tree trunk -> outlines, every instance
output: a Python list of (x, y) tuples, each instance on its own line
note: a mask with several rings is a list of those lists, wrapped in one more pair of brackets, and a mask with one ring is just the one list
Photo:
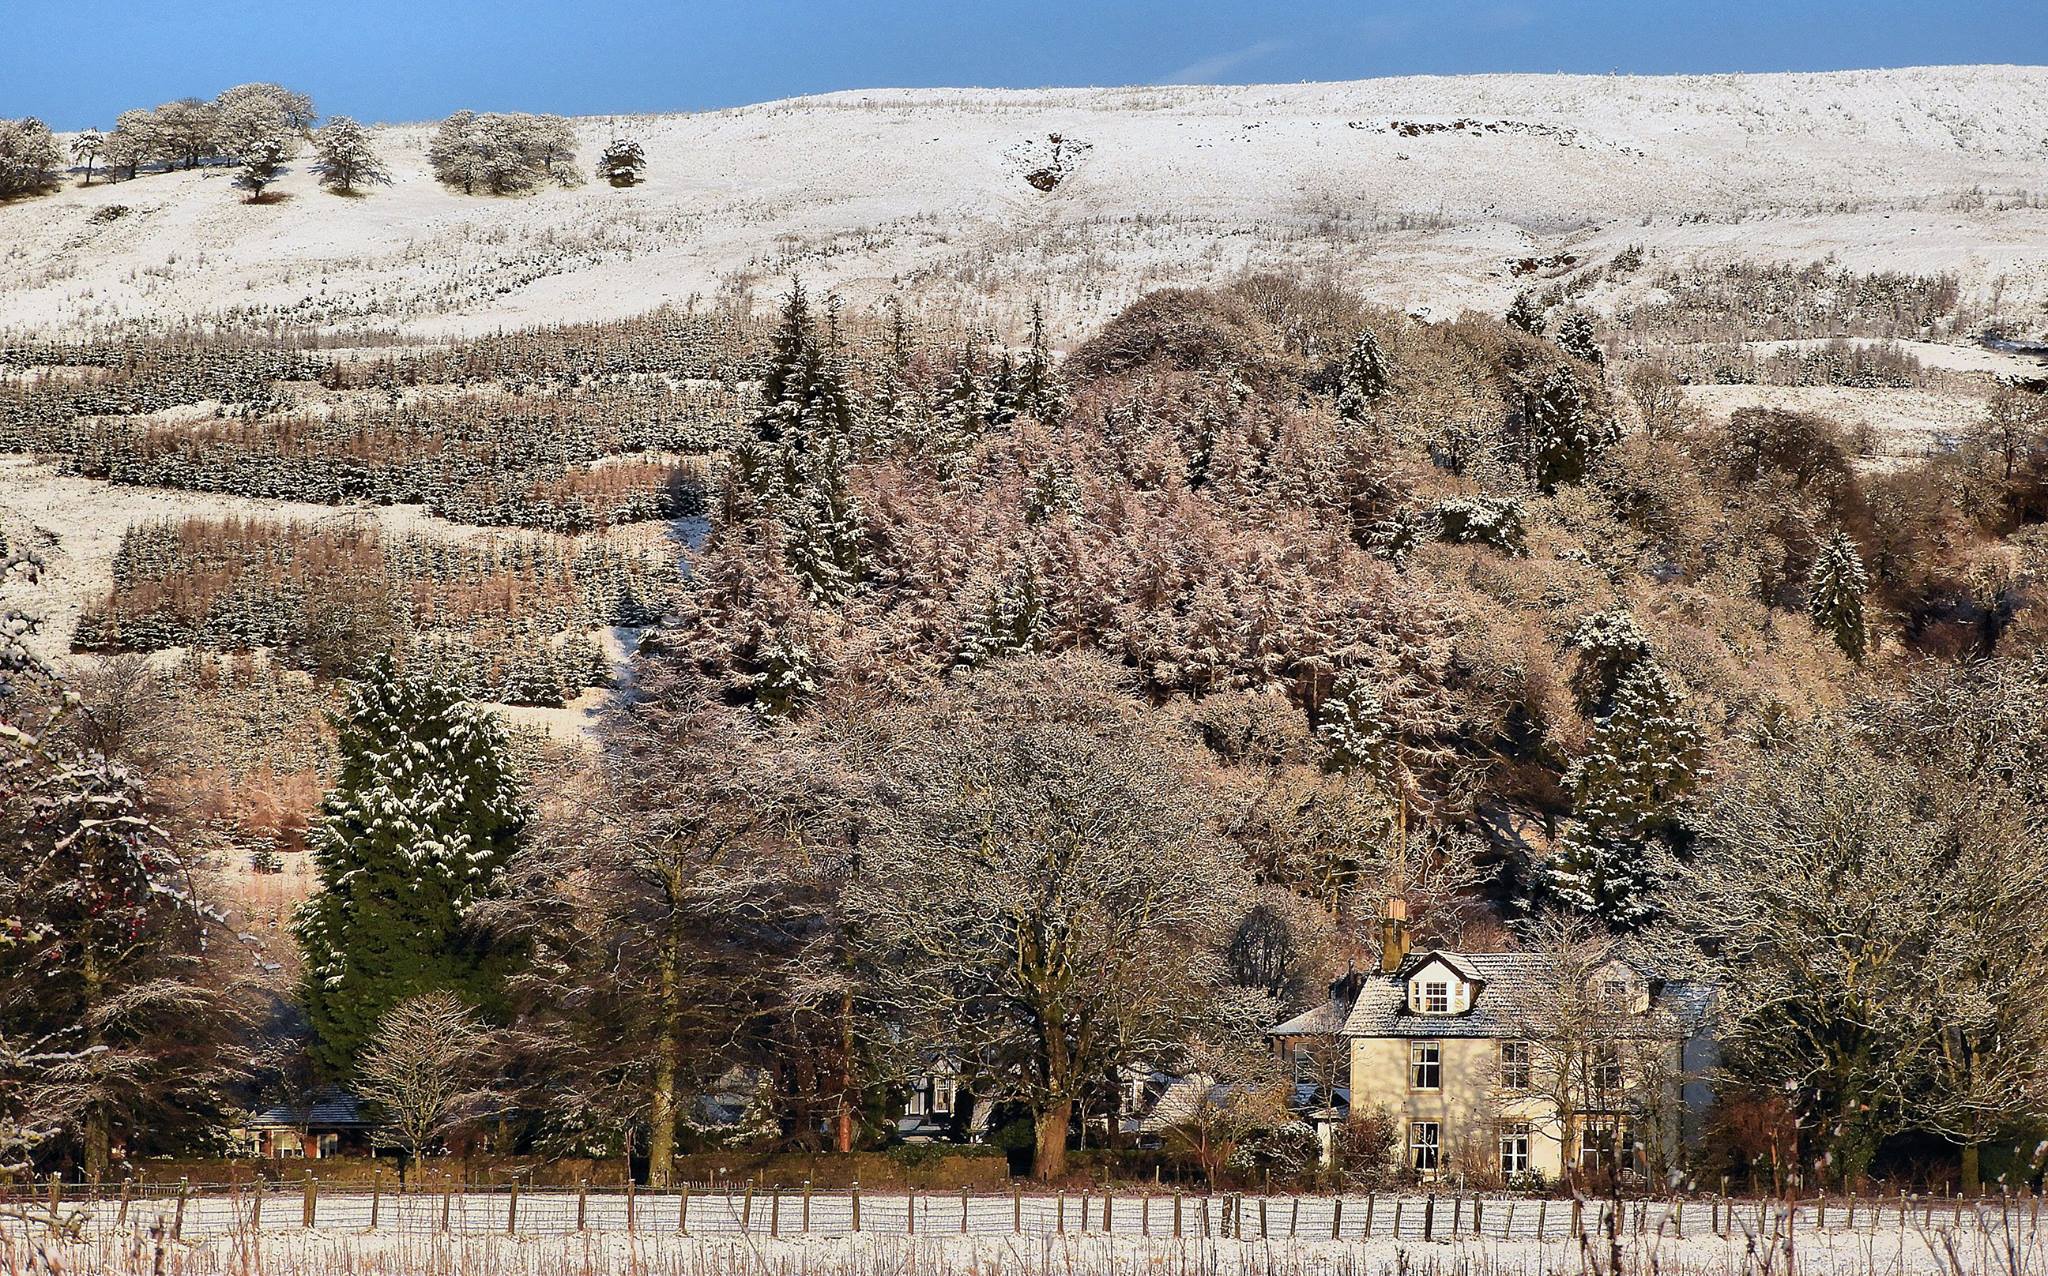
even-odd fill
[(833, 1141), (834, 1151), (844, 1154), (852, 1152), (854, 1137), (853, 1098), (855, 1087), (854, 1035), (852, 999), (850, 994), (842, 994), (839, 1010), (841, 1032), (837, 1108), (834, 1122)]
[[(672, 930), (668, 937), (659, 982), (659, 1028), (655, 1050), (655, 1070), (649, 1108), (649, 1153), (648, 1186), (654, 1189), (664, 1189), (671, 1184), (676, 1130), (676, 1076), (678, 1072), (680, 995), (681, 939)], [(680, 897), (680, 884), (671, 880), (670, 899)]]
[(1979, 1194), (1982, 1186), (1981, 1177), (1981, 1143), (1973, 1141), (1963, 1143), (1961, 1150), (1961, 1165), (1962, 1191), (1967, 1197)]
[(1034, 1176), (1042, 1181), (1052, 1181), (1064, 1175), (1066, 1168), (1066, 1143), (1073, 1110), (1073, 1101), (1069, 1098), (1048, 1104), (1035, 1115), (1036, 1139), (1033, 1166)]
[(104, 1182), (108, 1180), (111, 1160), (111, 1135), (109, 1117), (104, 1108), (95, 1105), (88, 1110), (83, 1130), (84, 1150), (84, 1170), (88, 1182)]

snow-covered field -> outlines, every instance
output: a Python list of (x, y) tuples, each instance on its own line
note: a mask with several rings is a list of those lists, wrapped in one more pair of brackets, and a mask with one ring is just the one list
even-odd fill
[[(1469, 306), (1498, 310), (1520, 285), (1510, 261), (1565, 252), (1596, 261), (1631, 243), (1667, 260), (1740, 257), (1808, 262), (1833, 256), (1853, 270), (1957, 271), (1972, 299), (2023, 315), (2048, 293), (2048, 68), (1986, 67), (1753, 76), (1661, 77), (1421, 77), (1291, 86), (849, 92), (704, 114), (579, 120), (586, 162), (615, 126), (644, 142), (650, 180), (626, 192), (597, 184), (518, 199), (468, 197), (442, 189), (425, 172), (426, 125), (378, 130), (397, 183), (354, 200), (321, 193), (301, 160), (281, 186), (281, 203), (243, 205), (225, 170), (160, 174), (0, 206), (0, 314), (8, 326), (61, 334), (122, 318), (288, 320), (411, 337), (642, 311), (663, 303), (775, 288), (793, 270), (860, 300), (900, 291), (1003, 319), (1042, 296), (1070, 337), (1151, 284), (1206, 281), (1254, 264), (1331, 268), (1387, 303), (1445, 315)], [(1052, 191), (1024, 179), (1058, 137), (1087, 147)]]
[[(580, 1231), (574, 1193), (525, 1197), (510, 1230), (508, 1196), (457, 1198), (443, 1233), (440, 1197), (382, 1198), (375, 1232), (367, 1196), (322, 1198), (319, 1226), (304, 1228), (297, 1192), (280, 1192), (254, 1217), (249, 1200), (192, 1202), (181, 1237), (171, 1236), (169, 1201), (136, 1202), (126, 1227), (115, 1228), (102, 1209), (77, 1240), (54, 1244), (19, 1226), (0, 1234), (0, 1258), (24, 1269), (29, 1248), (42, 1243), (58, 1271), (177, 1272), (777, 1273), (1115, 1273), (1388, 1273), (1422, 1271), (1509, 1275), (1607, 1269), (1613, 1253), (1596, 1225), (1583, 1240), (1569, 1230), (1570, 1204), (1552, 1201), (1541, 1238), (1537, 1202), (1489, 1200), (1476, 1231), (1470, 1202), (1461, 1203), (1453, 1231), (1452, 1197), (1438, 1197), (1433, 1238), (1424, 1235), (1424, 1199), (1380, 1199), (1370, 1235), (1364, 1200), (1352, 1196), (1338, 1217), (1329, 1198), (1273, 1199), (1244, 1198), (1241, 1235), (1219, 1235), (1223, 1197), (1198, 1216), (1195, 1197), (1184, 1200), (1182, 1235), (1172, 1234), (1171, 1197), (1120, 1198), (1104, 1231), (1101, 1199), (1077, 1197), (973, 1197), (962, 1229), (961, 1201), (944, 1194), (920, 1198), (917, 1230), (907, 1230), (908, 1198), (874, 1194), (863, 1201), (863, 1231), (854, 1235), (848, 1197), (823, 1195), (812, 1203), (809, 1233), (800, 1233), (800, 1198), (789, 1192), (774, 1215), (765, 1197), (755, 1197), (749, 1230), (741, 1231), (742, 1200), (722, 1194), (695, 1196), (682, 1233), (676, 1196), (642, 1195), (629, 1234), (619, 1196), (590, 1196)], [(1946, 1204), (1931, 1212), (1865, 1209), (1852, 1226), (1838, 1200), (1826, 1226), (1809, 1203), (1793, 1228), (1744, 1205), (1732, 1220), (1695, 1201), (1682, 1218), (1658, 1204), (1620, 1229), (1621, 1271), (1697, 1276), (1773, 1271), (1898, 1276), (1920, 1273), (2040, 1271), (2047, 1258), (2026, 1207), (1955, 1216)]]

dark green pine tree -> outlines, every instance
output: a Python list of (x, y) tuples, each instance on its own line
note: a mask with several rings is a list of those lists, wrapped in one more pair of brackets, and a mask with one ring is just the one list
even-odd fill
[(1063, 413), (1065, 405), (1065, 389), (1051, 353), (1041, 306), (1034, 300), (1031, 314), (1030, 337), (1026, 352), (1019, 365), (1017, 380), (1017, 406), (1019, 411), (1043, 422), (1054, 422)]
[(1568, 779), (1574, 794), (1574, 824), (1544, 868), (1547, 887), (1559, 901), (1624, 930), (1640, 926), (1653, 917), (1652, 896), (1657, 885), (1651, 864), (1649, 843), (1667, 831), (1680, 801), (1697, 786), (1703, 764), (1704, 736), (1685, 708), (1685, 695), (1654, 661), (1642, 660), (1627, 669), (1615, 694), (1612, 710), (1596, 724), (1587, 753)]
[(1809, 608), (1815, 627), (1831, 634), (1840, 648), (1855, 661), (1861, 661), (1866, 654), (1868, 638), (1864, 601), (1868, 588), (1868, 574), (1854, 544), (1845, 533), (1838, 530), (1818, 555), (1812, 571)]
[(824, 434), (843, 441), (854, 436), (856, 410), (835, 357), (817, 330), (807, 295), (799, 279), (785, 299), (783, 318), (771, 345), (769, 364), (761, 380), (761, 394), (766, 407), (753, 423), (757, 439), (801, 452), (821, 444)]
[(493, 890), (527, 820), (502, 723), (435, 678), (399, 671), (389, 657), (378, 657), (350, 689), (346, 711), (338, 717), (340, 765), (310, 841), (321, 889), (302, 907), (293, 927), (305, 959), (303, 997), (314, 1038), (313, 1059), (329, 1077), (347, 1077), (382, 1015), (401, 1000), (435, 989), (449, 989), (488, 1012), (496, 1003), (513, 954), (484, 940), (464, 919), (469, 906)]
[(1375, 403), (1388, 393), (1390, 382), (1386, 359), (1379, 342), (1370, 329), (1362, 329), (1339, 368), (1338, 407), (1340, 416), (1349, 421), (1364, 421)]

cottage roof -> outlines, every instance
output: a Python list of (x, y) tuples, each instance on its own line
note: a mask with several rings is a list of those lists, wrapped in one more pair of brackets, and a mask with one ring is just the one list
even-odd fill
[(341, 1090), (331, 1090), (316, 1096), (309, 1103), (276, 1105), (253, 1115), (247, 1123), (248, 1128), (284, 1128), (295, 1129), (315, 1127), (340, 1128), (366, 1128), (378, 1124), (363, 1113), (361, 1101), (351, 1093)]

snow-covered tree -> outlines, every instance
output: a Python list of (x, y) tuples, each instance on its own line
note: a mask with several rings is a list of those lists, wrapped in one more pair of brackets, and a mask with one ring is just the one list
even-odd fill
[(368, 134), (356, 121), (346, 116), (334, 116), (314, 135), (315, 169), (323, 186), (342, 194), (354, 193), (361, 186), (372, 184), (390, 184), (392, 179), (386, 167), (371, 145)]
[(1369, 328), (1362, 328), (1340, 365), (1338, 376), (1338, 411), (1344, 419), (1354, 421), (1366, 420), (1374, 404), (1389, 392), (1390, 382), (1386, 358), (1377, 337)]
[(876, 812), (881, 824), (861, 838), (861, 864), (844, 889), (855, 938), (915, 1037), (975, 1059), (1002, 1096), (1029, 1106), (1036, 1130), (1034, 1173), (1049, 1180), (1063, 1175), (1071, 1117), (1084, 1089), (1113, 1066), (1161, 1054), (1179, 1042), (1204, 1003), (1203, 980), (1223, 977), (1219, 954), (1243, 908), (1249, 885), (1204, 818), (1184, 742), (1115, 688), (1116, 673), (1098, 659), (1025, 657), (968, 675), (901, 722), (903, 746), (881, 759), (891, 799)]
[(437, 128), (428, 148), (429, 165), (439, 181), (471, 193), (481, 190), (500, 195), (526, 192), (548, 181), (570, 187), (583, 181), (581, 171), (574, 163), (575, 139), (572, 125), (561, 116), (506, 113), (480, 114), (465, 110), (450, 115)]
[(1559, 323), (1555, 339), (1560, 349), (1574, 358), (1596, 365), (1604, 364), (1604, 352), (1598, 342), (1591, 317), (1582, 311), (1573, 311)]
[(250, 193), (249, 202), (259, 202), (265, 189), (282, 177), (285, 165), (292, 152), (292, 142), (284, 134), (274, 134), (267, 138), (249, 143), (240, 156), (239, 168), (234, 181), (236, 186)]
[(105, 159), (110, 171), (125, 170), (126, 177), (131, 180), (137, 176), (141, 166), (165, 157), (157, 120), (153, 112), (138, 109), (121, 113), (112, 132), (106, 138)]
[(1704, 737), (1685, 707), (1686, 696), (1660, 667), (1646, 659), (1633, 663), (1621, 677), (1609, 712), (1597, 722), (1585, 757), (1575, 765), (1567, 781), (1574, 794), (1573, 824), (1556, 853), (1544, 864), (1547, 893), (1564, 904), (1623, 930), (1640, 926), (1653, 918), (1656, 882), (1648, 843), (1667, 829), (1677, 814), (1677, 804), (1698, 785), (1703, 765)]
[(629, 137), (614, 137), (597, 160), (596, 176), (615, 187), (629, 187), (643, 180), (646, 162), (642, 148), (637, 141)]
[(1577, 377), (1569, 369), (1560, 367), (1547, 375), (1525, 404), (1530, 474), (1535, 485), (1544, 492), (1583, 480), (1595, 456), (1607, 441), (1607, 433), (1588, 405)]
[(334, 786), (325, 797), (309, 843), (322, 888), (300, 911), (294, 927), (306, 960), (304, 994), (317, 1063), (332, 1077), (349, 1076), (364, 1045), (388, 1009), (419, 993), (448, 988), (478, 1007), (494, 1006), (507, 956), (476, 936), (465, 915), (472, 904), (492, 891), (527, 819), (500, 720), (434, 678), (401, 672), (388, 657), (378, 657), (349, 691), (346, 710), (338, 719), (340, 760)]
[(1853, 541), (1838, 529), (1824, 546), (1813, 564), (1809, 590), (1809, 613), (1816, 628), (1830, 634), (1839, 647), (1854, 660), (1860, 661), (1867, 652), (1868, 632), (1864, 604), (1869, 582), (1867, 572)]
[(249, 83), (231, 87), (217, 96), (213, 104), (216, 120), (216, 146), (219, 152), (242, 162), (281, 139), (289, 154), (295, 150), (297, 141), (308, 134), (316, 114), (311, 98), (273, 83)]
[(1579, 655), (1571, 680), (1582, 711), (1598, 717), (1607, 713), (1626, 674), (1650, 657), (1651, 643), (1632, 614), (1626, 608), (1595, 613), (1584, 618), (1567, 642)]
[(1544, 309), (1530, 291), (1524, 290), (1517, 293), (1505, 316), (1507, 323), (1532, 335), (1542, 336), (1547, 327)]
[(75, 137), (70, 148), (70, 154), (74, 164), (83, 163), (86, 167), (85, 184), (90, 186), (94, 166), (106, 153), (106, 138), (95, 128), (88, 128)]
[(1049, 423), (1057, 420), (1065, 409), (1065, 388), (1049, 344), (1041, 303), (1034, 300), (1031, 311), (1029, 338), (1025, 354), (1017, 368), (1016, 405), (1019, 412)]
[(474, 1085), (487, 1052), (486, 1028), (456, 994), (442, 988), (400, 1001), (382, 1016), (359, 1057), (353, 1084), (355, 1093), (374, 1107), (384, 1122), (373, 1131), (375, 1142), (402, 1152), (408, 1169), (432, 1151), (466, 1119), (474, 1115), (480, 1098)]
[(44, 190), (55, 184), (62, 155), (51, 131), (39, 119), (29, 117), (17, 120), (0, 120), (0, 199)]
[(147, 812), (140, 782), (122, 766), (76, 747), (62, 728), (76, 701), (50, 670), (19, 645), (27, 626), (0, 622), (0, 1068), (0, 1160), (15, 1164), (40, 1141), (69, 1136), (91, 1178), (107, 1177), (117, 1136), (130, 1143), (221, 1111), (223, 1086), (236, 1067), (227, 1032), (232, 1007), (205, 958), (207, 939), (221, 919), (199, 896), (194, 865)]

